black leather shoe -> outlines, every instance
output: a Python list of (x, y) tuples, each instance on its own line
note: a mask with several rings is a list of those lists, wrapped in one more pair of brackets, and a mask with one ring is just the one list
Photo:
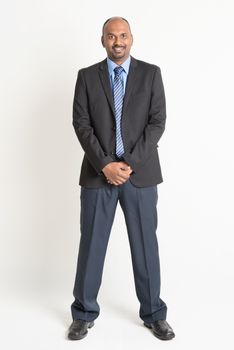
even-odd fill
[(73, 340), (79, 340), (87, 336), (88, 332), (88, 328), (89, 328), (93, 327), (94, 323), (94, 321), (88, 322), (87, 321), (78, 319), (73, 321), (68, 330), (68, 339)]
[(161, 340), (170, 340), (175, 337), (175, 332), (174, 334), (173, 330), (166, 320), (157, 320), (152, 323), (148, 323), (144, 322), (144, 325), (149, 328), (152, 329), (154, 335)]

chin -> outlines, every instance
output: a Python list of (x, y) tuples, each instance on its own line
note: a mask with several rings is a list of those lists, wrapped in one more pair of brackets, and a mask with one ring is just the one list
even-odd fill
[(120, 55), (116, 54), (114, 54), (111, 56), (115, 59), (119, 59), (117, 60), (125, 58), (125, 54), (118, 54)]

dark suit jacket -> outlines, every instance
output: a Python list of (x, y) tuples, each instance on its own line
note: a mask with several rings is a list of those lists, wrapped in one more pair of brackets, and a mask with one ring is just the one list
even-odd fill
[[(157, 147), (159, 140), (165, 129), (166, 111), (164, 88), (159, 67), (136, 59), (131, 56), (131, 61), (126, 85), (123, 108), (122, 119), (122, 135), (125, 152), (123, 156), (124, 161), (130, 165), (134, 172), (130, 176), (130, 180), (132, 184), (138, 187), (153, 186), (163, 182)], [(79, 185), (92, 188), (97, 188), (102, 186), (107, 183), (104, 175), (102, 172), (103, 167), (110, 162), (116, 161), (115, 154), (115, 125), (114, 106), (112, 92), (106, 59), (101, 62), (86, 68), (79, 70), (75, 90), (73, 105), (73, 124), (76, 134), (85, 153), (84, 154), (79, 181)]]

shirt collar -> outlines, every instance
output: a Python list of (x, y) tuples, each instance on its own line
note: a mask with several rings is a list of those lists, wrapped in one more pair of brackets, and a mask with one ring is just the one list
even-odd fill
[[(116, 63), (109, 59), (109, 57), (107, 57), (107, 63), (108, 67), (109, 75), (112, 75), (115, 68), (115, 67), (119, 66)], [(124, 68), (124, 72), (125, 70), (126, 74), (128, 74), (131, 60), (131, 56), (130, 56), (120, 65)]]

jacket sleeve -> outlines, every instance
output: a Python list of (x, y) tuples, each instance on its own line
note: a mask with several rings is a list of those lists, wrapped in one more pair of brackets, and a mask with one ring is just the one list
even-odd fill
[(151, 101), (149, 111), (149, 116), (147, 125), (146, 125), (142, 134), (137, 141), (132, 149), (128, 152), (124, 153), (123, 157), (126, 162), (130, 165), (132, 169), (136, 172), (138, 168), (142, 167), (147, 159), (158, 145), (157, 144), (163, 133), (165, 129), (166, 117), (166, 105), (164, 89), (160, 68), (156, 66), (152, 83), (151, 96)]
[(88, 159), (92, 165), (99, 175), (102, 175), (102, 170), (104, 166), (113, 161), (113, 159), (109, 156), (104, 154), (104, 152), (97, 138), (94, 133), (90, 118), (89, 111), (87, 92), (85, 81), (83, 75), (83, 69), (79, 70), (75, 88), (74, 100), (73, 101), (73, 126), (79, 141)]

